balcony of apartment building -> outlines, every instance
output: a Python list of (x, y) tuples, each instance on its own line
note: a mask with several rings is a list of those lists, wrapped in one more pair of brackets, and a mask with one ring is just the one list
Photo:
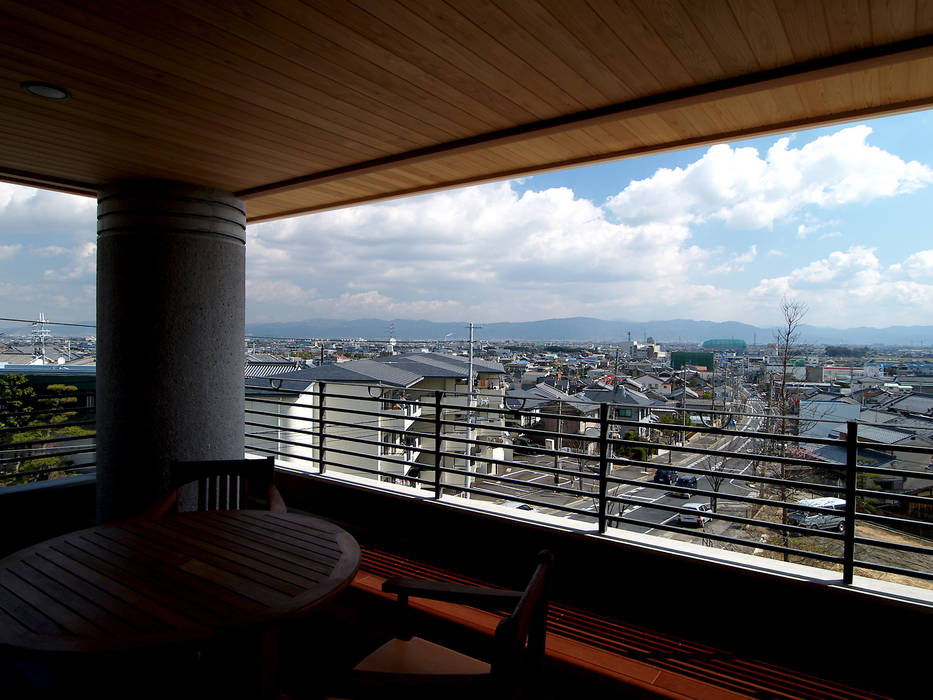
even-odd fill
[[(176, 460), (237, 459), (271, 439), (288, 505), (345, 523), (370, 550), (496, 583), (517, 559), (546, 545), (559, 559), (553, 595), (563, 620), (577, 619), (554, 658), (570, 677), (610, 678), (642, 693), (703, 695), (712, 686), (758, 695), (797, 694), (800, 686), (762, 689), (767, 678), (782, 677), (772, 662), (903, 696), (914, 695), (927, 654), (907, 633), (929, 620), (930, 606), (912, 587), (879, 586), (856, 576), (858, 538), (853, 522), (886, 517), (856, 509), (862, 486), (847, 472), (846, 528), (826, 539), (843, 543), (843, 554), (812, 552), (808, 557), (842, 567), (841, 573), (777, 562), (766, 565), (729, 551), (643, 536), (616, 536), (609, 517), (625, 524), (625, 499), (613, 495), (607, 438), (601, 443), (597, 490), (577, 493), (588, 472), (552, 466), (551, 482), (564, 495), (583, 499), (598, 509), (562, 504), (573, 516), (521, 518), (480, 502), (487, 487), (474, 472), (447, 465), (473, 447), (496, 449), (501, 444), (472, 437), (469, 405), (450, 393), (457, 433), (440, 440), (420, 423), (433, 415), (435, 431), (445, 408), (424, 408), (413, 428), (429, 436), (421, 441), (420, 472), (432, 474), (434, 485), (377, 484), (371, 476), (340, 474), (342, 454), (351, 459), (378, 455), (381, 439), (342, 433), (318, 412), (319, 427), (283, 422), (269, 405), (245, 421), (247, 403), (270, 398), (243, 392), (246, 225), (524, 174), (933, 105), (933, 38), (917, 3), (409, 3), (277, 2), (274, 11), (263, 3), (5, 3), (0, 66), (5, 77), (0, 179), (97, 199), (97, 392), (93, 473), (2, 490), (5, 545), (9, 549), (95, 521), (133, 518), (163, 496), (169, 464)], [(745, 515), (717, 513), (714, 521), (744, 524)], [(740, 688), (732, 680), (742, 668), (755, 679)], [(757, 549), (783, 552), (784, 545), (762, 540)], [(498, 458), (467, 454), (466, 467)], [(462, 481), (449, 495), (444, 471)], [(527, 498), (532, 508), (547, 507), (546, 498)]]

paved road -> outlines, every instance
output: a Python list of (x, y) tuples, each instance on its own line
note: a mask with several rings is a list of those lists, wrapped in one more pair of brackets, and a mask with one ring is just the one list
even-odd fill
[[(589, 522), (595, 522), (597, 509), (596, 491), (598, 487), (595, 471), (598, 463), (593, 459), (582, 461), (575, 457), (563, 457), (558, 461), (561, 469), (580, 472), (580, 476), (560, 476), (556, 483), (553, 475), (537, 470), (536, 466), (555, 467), (554, 457), (545, 455), (515, 455), (523, 464), (508, 468), (505, 474), (511, 478), (522, 481), (522, 485), (505, 484), (478, 477), (475, 486), (501, 494), (503, 500), (531, 500), (538, 512)], [(670, 495), (670, 486), (651, 482), (655, 470), (635, 466), (613, 469), (613, 476), (640, 483), (611, 486), (610, 496), (623, 496), (639, 504), (625, 507), (626, 518), (634, 518), (645, 524), (614, 524), (624, 529), (635, 532), (661, 534), (667, 532), (656, 527), (661, 524), (677, 525), (677, 513), (656, 506), (682, 507), (685, 502), (709, 502), (709, 496), (698, 495), (685, 499)], [(735, 451), (749, 451), (751, 438), (707, 435), (695, 435), (690, 446)], [(741, 480), (727, 479), (719, 485), (718, 509), (730, 510), (730, 495), (748, 495), (755, 492)], [(708, 469), (720, 459), (706, 456), (673, 452), (670, 466), (675, 470), (685, 467)], [(731, 458), (722, 462), (723, 471), (730, 473), (746, 473), (751, 464), (748, 460)], [(761, 418), (746, 418), (740, 421), (739, 429), (753, 431), (758, 429)], [(594, 496), (575, 496), (553, 491), (554, 486), (593, 492)], [(707, 476), (698, 476), (697, 490), (715, 491)], [(713, 521), (704, 526), (704, 530), (715, 531), (725, 530), (730, 523)], [(652, 459), (659, 469), (668, 467), (668, 457), (664, 455)], [(752, 412), (760, 412), (762, 404), (753, 399), (748, 406)], [(589, 511), (593, 514), (574, 514), (556, 506)], [(620, 505), (611, 504), (610, 517)]]

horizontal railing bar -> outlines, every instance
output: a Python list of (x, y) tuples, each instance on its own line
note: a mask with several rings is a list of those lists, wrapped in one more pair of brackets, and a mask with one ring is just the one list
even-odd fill
[(409, 478), (402, 475), (393, 475), (382, 472), (376, 469), (358, 466), (336, 461), (329, 459), (324, 459), (324, 466), (327, 468), (334, 468), (367, 474), (372, 474), (379, 477), (396, 478)]
[[(776, 455), (720, 450), (683, 445), (666, 445), (662, 443), (654, 443), (629, 441), (623, 444), (659, 449), (663, 449), (681, 453), (744, 459), (751, 461), (817, 468), (825, 468), (829, 466), (840, 466), (834, 463), (830, 463), (814, 460)], [(615, 444), (623, 443), (623, 441), (611, 441)]]
[(613, 479), (611, 483), (617, 483), (621, 485), (629, 485), (645, 487), (653, 490), (680, 491), (690, 491), (699, 496), (704, 496), (723, 501), (728, 501), (758, 505), (779, 507), (788, 510), (803, 510), (838, 514), (838, 511), (834, 511), (806, 506), (800, 506), (791, 502), (772, 500), (748, 495), (734, 494), (725, 494), (718, 492), (680, 487), (675, 487), (671, 485), (663, 485), (658, 483), (624, 479)]
[(0, 443), (0, 450), (13, 449), (29, 449), (23, 446), (49, 443), (68, 442), (91, 439), (96, 437), (96, 431), (87, 435), (75, 436), (49, 436), (32, 440), (13, 442)]
[[(53, 408), (41, 408), (37, 407), (31, 411), (8, 412), (0, 412), (0, 420), (4, 420), (13, 417), (19, 417), (40, 416), (50, 414), (77, 412), (95, 412), (95, 406), (80, 405), (82, 406), (61, 406)], [(86, 396), (93, 395), (93, 391), (85, 396), (75, 398), (86, 398)]]
[[(718, 512), (705, 511), (702, 516), (717, 520), (741, 522), (804, 535), (813, 535), (815, 530), (789, 524), (753, 519), (749, 519)], [(686, 515), (696, 515), (697, 511), (683, 508), (685, 507), (653, 502), (649, 504), (621, 496), (606, 497), (611, 502), (623, 503), (645, 508), (657, 509), (677, 514), (682, 513)], [(820, 531), (821, 535), (834, 539), (843, 539), (842, 534)], [(769, 502), (770, 506), (776, 502)], [(655, 523), (647, 523), (653, 526)], [(647, 521), (639, 521), (645, 523)]]
[[(488, 491), (471, 486), (464, 486), (446, 483), (444, 483), (440, 486), (445, 490), (485, 495), (498, 500), (517, 500), (509, 498), (495, 492)], [(589, 511), (564, 505), (546, 502), (533, 501), (529, 500), (529, 505), (537, 505), (542, 508), (546, 508), (559, 510), (580, 515), (589, 515)]]
[[(399, 459), (392, 456), (358, 452), (350, 450), (334, 447), (332, 443), (328, 443), (325, 448), (327, 454), (334, 452), (340, 454), (393, 463), (409, 466), (426, 466), (420, 463)], [(283, 440), (275, 437), (252, 433), (246, 436), (254, 439), (278, 442), (313, 449), (319, 449), (317, 446)], [(351, 439), (341, 438), (341, 442), (358, 442), (366, 444), (393, 446), (395, 443), (385, 443), (361, 439)], [(421, 448), (412, 447), (411, 450), (421, 450)], [(378, 470), (373, 473), (387, 474)]]
[[(495, 475), (490, 473), (486, 474), (462, 470), (454, 467), (442, 467), (441, 472), (447, 474), (454, 474), (464, 476), (471, 478), (480, 478), (487, 481), (492, 481), (523, 486), (529, 486), (528, 482), (500, 475)], [(545, 490), (549, 492), (560, 493), (574, 496), (585, 497), (593, 495), (595, 491), (592, 492), (553, 485), (549, 485), (545, 488), (539, 490)], [(500, 495), (508, 500), (517, 500), (508, 495)]]
[[(628, 460), (625, 464), (629, 466), (645, 466), (650, 468), (645, 471), (653, 469), (683, 472), (706, 476), (718, 474), (727, 474), (729, 479), (733, 479), (745, 482), (763, 483), (794, 488), (801, 490), (818, 490), (833, 493), (841, 493), (845, 489), (834, 485), (783, 479), (763, 475), (745, 474), (734, 472), (720, 472), (691, 468), (634, 460)], [(609, 476), (607, 478), (611, 484), (616, 479), (623, 483), (620, 477)], [(620, 463), (617, 457), (608, 461), (614, 464)]]
[(20, 477), (31, 477), (39, 475), (50, 474), (65, 471), (82, 471), (96, 468), (96, 461), (91, 463), (79, 465), (64, 465), (33, 470), (12, 471), (8, 472), (6, 471), (0, 472), (0, 481)]
[[(708, 539), (738, 544), (753, 549), (762, 549), (820, 560), (841, 565), (842, 558), (824, 554), (775, 545), (766, 542), (743, 540), (705, 531), (699, 528), (689, 528), (658, 523), (648, 523), (624, 516), (610, 515), (609, 520), (616, 520), (627, 524), (639, 526), (649, 525), (653, 529), (658, 529), (678, 533), (699, 536)], [(703, 534), (698, 535), (698, 531)]]
[(14, 427), (4, 427), (0, 428), (0, 434), (8, 433), (23, 432), (32, 430), (53, 429), (58, 429), (64, 427), (87, 425), (96, 424), (96, 419), (88, 419), (80, 421), (67, 421), (59, 423), (47, 423), (35, 425), (29, 425)]
[[(575, 470), (570, 470), (539, 465), (524, 465), (497, 459), (475, 455), (470, 456), (464, 453), (441, 451), (440, 455), (456, 459), (479, 461), (490, 464), (494, 464), (509, 467), (520, 466), (532, 471), (539, 471), (550, 474), (567, 475), (565, 476), (577, 478), (581, 477), (590, 480), (598, 480), (599, 475), (597, 474), (582, 472)], [(427, 450), (433, 455), (435, 450)]]
[(58, 452), (51, 452), (40, 454), (23, 455), (16, 457), (8, 457), (0, 458), (0, 465), (18, 463), (38, 459), (57, 457), (63, 457), (83, 454), (96, 453), (96, 446), (88, 446), (88, 449), (80, 449), (66, 450)]
[(933, 498), (924, 496), (886, 491), (877, 491), (869, 489), (856, 489), (857, 496), (868, 499), (885, 500), (894, 500), (906, 503), (912, 503), (928, 505), (933, 505)]
[[(324, 434), (328, 439), (384, 447), (394, 447), (399, 448), (399, 444), (392, 442), (376, 440), (361, 437), (337, 436)], [(246, 422), (246, 425), (284, 432), (292, 432), (287, 429), (282, 429), (271, 426), (249, 422)], [(389, 432), (395, 434), (409, 434), (403, 431), (377, 429), (378, 432)], [(422, 449), (421, 447), (413, 446), (401, 446), (401, 448), (414, 449)], [(326, 447), (327, 450), (332, 449), (329, 442)], [(305, 431), (294, 431), (304, 434), (309, 434)], [(314, 444), (305, 446), (316, 448)], [(319, 437), (319, 433), (310, 433)]]
[(860, 545), (885, 549), (909, 552), (917, 554), (931, 556), (931, 563), (933, 563), (933, 547), (924, 547), (917, 545), (913, 545), (885, 540), (881, 540), (873, 538), (855, 537), (854, 542)]
[(927, 580), (933, 580), (933, 572), (910, 569), (888, 565), (877, 562), (869, 562), (862, 560), (854, 560), (854, 566), (898, 575), (905, 576)]
[[(928, 480), (933, 486), (933, 472), (929, 471), (906, 470), (906, 469), (874, 467), (860, 464), (857, 468), (858, 473), (885, 476), (890, 476), (923, 479)], [(846, 465), (839, 464), (840, 468)], [(926, 449), (930, 452), (930, 447)]]
[(864, 521), (869, 522), (874, 522), (882, 525), (891, 526), (897, 525), (902, 526), (918, 527), (929, 529), (933, 528), (933, 522), (877, 514), (867, 513), (860, 513), (859, 518)]

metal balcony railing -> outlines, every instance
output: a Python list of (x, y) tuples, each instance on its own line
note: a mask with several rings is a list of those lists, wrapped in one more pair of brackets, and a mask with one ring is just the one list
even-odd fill
[(95, 415), (94, 408), (85, 406), (81, 407), (38, 408), (29, 411), (9, 412), (0, 412), (0, 487), (49, 480), (86, 472), (93, 472), (96, 466)]
[[(924, 446), (882, 445), (859, 439), (859, 423), (838, 423), (844, 438), (816, 438), (774, 433), (774, 425), (796, 426), (799, 416), (776, 420), (775, 416), (755, 411), (651, 409), (650, 418), (632, 407), (565, 401), (548, 410), (500, 409), (490, 405), (467, 407), (464, 393), (407, 390), (404, 397), (394, 392), (387, 408), (383, 388), (318, 383), (309, 391), (248, 387), (245, 431), (248, 454), (274, 454), (280, 467), (345, 478), (365, 478), (374, 486), (391, 484), (392, 491), (484, 508), (500, 505), (499, 511), (568, 528), (624, 537), (623, 531), (653, 534), (710, 546), (836, 569), (847, 583), (857, 574), (894, 576), (909, 584), (927, 586), (933, 579), (933, 472), (928, 468), (933, 449)], [(95, 469), (93, 409), (62, 408), (34, 414), (0, 413), (0, 486), (45, 480)], [(820, 457), (814, 450), (834, 446), (841, 457)], [(702, 416), (698, 425), (684, 425), (690, 414)], [(837, 498), (833, 502), (801, 503), (819, 497)], [(630, 408), (633, 418), (614, 418)]]
[[(752, 412), (653, 409), (654, 421), (612, 418), (622, 406), (567, 401), (549, 412), (465, 406), (463, 393), (410, 391), (406, 400), (393, 393), (393, 406), (418, 403), (425, 410), (407, 431), (380, 428), (380, 398), (345, 385), (318, 384), (308, 391), (274, 389), (247, 399), (247, 451), (278, 456), (280, 465), (322, 474), (355, 476), (409, 487), (413, 495), (463, 498), (464, 503), (521, 504), (536, 511), (510, 511), (552, 525), (558, 517), (577, 529), (589, 525), (598, 533), (611, 535), (621, 530), (660, 534), (712, 546), (808, 563), (839, 570), (844, 581), (850, 584), (857, 570), (905, 577), (916, 586), (933, 580), (933, 540), (933, 470), (902, 467), (905, 460), (930, 459), (933, 448), (879, 445), (859, 439), (857, 422), (839, 423), (843, 438), (812, 438), (773, 432), (775, 425), (795, 426), (799, 419)], [(384, 454), (401, 440), (421, 439), (414, 461)], [(860, 457), (862, 449), (898, 457), (882, 467)], [(821, 458), (812, 451), (828, 445), (843, 449), (844, 459)], [(701, 415), (700, 425), (682, 425), (689, 415)], [(815, 504), (799, 503), (819, 497), (838, 499)], [(518, 434), (526, 445), (512, 444)]]

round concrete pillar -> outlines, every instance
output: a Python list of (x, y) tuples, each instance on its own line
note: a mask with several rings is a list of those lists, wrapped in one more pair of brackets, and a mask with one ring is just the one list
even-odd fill
[(172, 460), (243, 458), (244, 445), (245, 204), (230, 193), (182, 183), (159, 181), (124, 181), (105, 186), (98, 192), (97, 359), (97, 518), (103, 522), (135, 516), (166, 491), (166, 466)]

